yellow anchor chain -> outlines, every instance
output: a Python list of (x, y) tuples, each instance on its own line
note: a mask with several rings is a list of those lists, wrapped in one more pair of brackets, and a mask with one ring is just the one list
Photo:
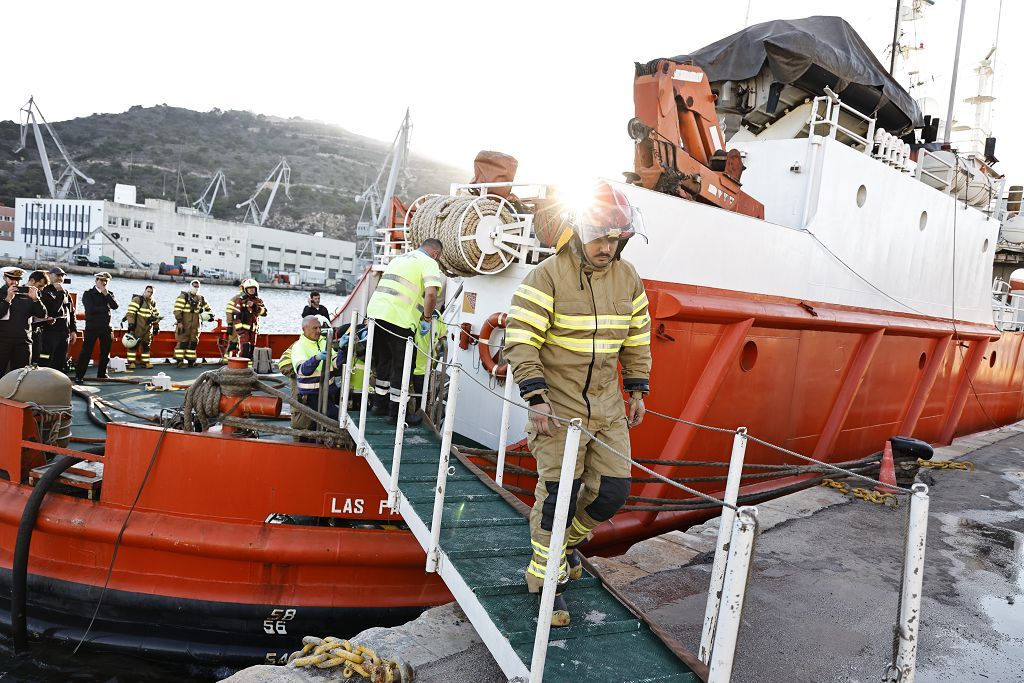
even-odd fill
[(919, 459), (916, 461), (920, 467), (935, 469), (943, 469), (964, 470), (975, 471), (975, 465), (969, 461), (934, 461)]
[(315, 666), (322, 669), (341, 666), (343, 676), (347, 679), (356, 674), (374, 683), (399, 683), (412, 680), (412, 671), (398, 662), (379, 657), (372, 649), (330, 636), (323, 638), (306, 635), (303, 639), (303, 648), (289, 655), (288, 666), (300, 667)]
[(821, 483), (820, 485), (835, 489), (841, 493), (851, 496), (858, 499), (877, 504), (883, 504), (892, 507), (899, 507), (899, 503), (897, 497), (890, 493), (884, 493), (863, 488), (851, 488), (844, 482), (826, 478)]

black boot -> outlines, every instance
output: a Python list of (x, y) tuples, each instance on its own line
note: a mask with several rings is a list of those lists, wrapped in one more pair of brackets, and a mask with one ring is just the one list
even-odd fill
[(383, 396), (375, 394), (371, 396), (371, 414), (379, 416), (385, 416), (389, 415), (389, 397), (386, 395)]
[[(567, 604), (561, 591), (563, 587), (560, 585), (554, 600), (552, 612), (551, 627), (553, 628), (568, 627), (571, 622), (571, 618)], [(538, 607), (541, 600), (542, 593), (537, 593), (538, 601)]]

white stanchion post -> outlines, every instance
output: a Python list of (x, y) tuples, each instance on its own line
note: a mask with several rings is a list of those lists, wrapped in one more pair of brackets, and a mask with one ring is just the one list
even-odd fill
[(402, 382), (396, 429), (388, 504), (393, 511), (396, 507), (397, 502), (399, 478), (402, 450), (406, 425), (405, 421), (410, 394), (409, 389), (415, 345), (412, 338), (407, 338), (404, 359)]
[(369, 399), (371, 390), (370, 381), (372, 362), (372, 353), (374, 341), (375, 329), (375, 320), (368, 318), (368, 331), (366, 348), (364, 362), (364, 371), (358, 430), (358, 439), (356, 445), (358, 455), (363, 455), (366, 449), (365, 440), (365, 430)]
[[(317, 410), (322, 415), (327, 415), (327, 410), (329, 403), (329, 388), (331, 384), (331, 370), (333, 363), (333, 350), (332, 346), (333, 338), (333, 329), (329, 326), (325, 336), (325, 346), (324, 350), (325, 356), (321, 369), (321, 379)], [(320, 424), (314, 427), (318, 430), (324, 429)]]
[(503, 482), (507, 444), (508, 440), (509, 418), (512, 396), (512, 389), (514, 384), (510, 369), (506, 377), (502, 404), (501, 421), (499, 431), (499, 440), (497, 452), (496, 472), (495, 479), (496, 483), (501, 486)]
[(730, 681), (740, 628), (754, 541), (757, 529), (757, 511), (755, 507), (743, 506), (737, 511), (733, 528), (717, 626), (709, 663), (709, 675), (706, 683), (726, 683)]
[(445, 498), (445, 494), (454, 425), (454, 420), (461, 367), (454, 364), (451, 369), (445, 412), (434, 504), (431, 527), (431, 538), (427, 553), (426, 572), (436, 572), (438, 568), (439, 556), (439, 542)]
[(422, 394), (418, 402), (418, 408), (422, 411), (424, 415), (428, 414), (426, 408), (427, 399), (429, 391), (430, 383), (433, 367), (434, 337), (436, 321), (432, 318), (430, 322), (430, 328), (427, 347), (426, 362), (422, 390)]
[(544, 670), (550, 634), (552, 614), (562, 560), (562, 553), (565, 540), (565, 530), (569, 514), (569, 504), (576, 466), (578, 448), (580, 439), (582, 422), (578, 417), (570, 422), (567, 432), (559, 481), (559, 486), (547, 559), (544, 584), (541, 597), (537, 628), (530, 670), (530, 683), (540, 683), (543, 679)]
[(929, 505), (928, 486), (916, 482), (912, 487), (913, 493), (910, 497), (910, 506), (906, 538), (901, 586), (901, 599), (897, 627), (898, 643), (895, 662), (890, 666), (885, 680), (903, 683), (914, 683), (916, 675), (916, 655), (919, 641), (918, 634), (921, 618), (921, 605)]
[(345, 366), (342, 376), (342, 390), (339, 407), (339, 422), (342, 429), (346, 428), (350, 420), (348, 409), (348, 404), (351, 387), (351, 380), (354, 370), (354, 349), (357, 342), (357, 333), (358, 313), (353, 311), (349, 330), (348, 345)]
[[(714, 641), (729, 549), (729, 541), (732, 536), (736, 510), (723, 505), (720, 521), (716, 550), (713, 561), (701, 639), (698, 654), (701, 661), (708, 664)], [(741, 427), (735, 431), (725, 491), (723, 499), (728, 505), (736, 506), (739, 491), (747, 441), (747, 428)]]

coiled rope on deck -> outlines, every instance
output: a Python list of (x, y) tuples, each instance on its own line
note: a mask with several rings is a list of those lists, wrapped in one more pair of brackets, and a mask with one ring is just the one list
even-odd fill
[(418, 248), (427, 239), (432, 238), (440, 240), (444, 248), (438, 264), (450, 276), (471, 277), (481, 272), (493, 272), (502, 270), (507, 264), (497, 252), (485, 255), (481, 251), (475, 239), (462, 239), (475, 236), (480, 221), (489, 216), (498, 216), (503, 223), (511, 223), (516, 220), (509, 210), (509, 205), (487, 197), (470, 196), (429, 195), (411, 217), (407, 238), (413, 248)]
[[(223, 425), (252, 431), (312, 439), (333, 447), (348, 447), (352, 445), (350, 437), (341, 428), (339, 422), (326, 416), (298, 401), (288, 394), (280, 391), (271, 384), (260, 379), (251, 368), (238, 368), (222, 367), (201, 374), (186, 391), (182, 409), (184, 420), (183, 429), (190, 432), (207, 431), (218, 418)], [(322, 430), (300, 430), (259, 420), (233, 416), (230, 410), (222, 416), (220, 410), (220, 400), (222, 396), (237, 397), (239, 402), (254, 391), (259, 391), (279, 399), (290, 406), (291, 410), (302, 414), (323, 428)]]

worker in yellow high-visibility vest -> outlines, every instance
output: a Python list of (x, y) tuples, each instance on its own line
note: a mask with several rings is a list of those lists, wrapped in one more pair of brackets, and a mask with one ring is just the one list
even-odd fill
[[(406, 339), (413, 337), (417, 330), (428, 331), (442, 284), (442, 275), (438, 264), (443, 248), (439, 240), (431, 238), (424, 241), (420, 248), (393, 258), (386, 268), (368, 304), (367, 317), (375, 320), (380, 330), (375, 334), (372, 361), (375, 375), (373, 413), (388, 415), (390, 423), (397, 425)], [(423, 420), (414, 414), (405, 416), (407, 424), (418, 424)]]

